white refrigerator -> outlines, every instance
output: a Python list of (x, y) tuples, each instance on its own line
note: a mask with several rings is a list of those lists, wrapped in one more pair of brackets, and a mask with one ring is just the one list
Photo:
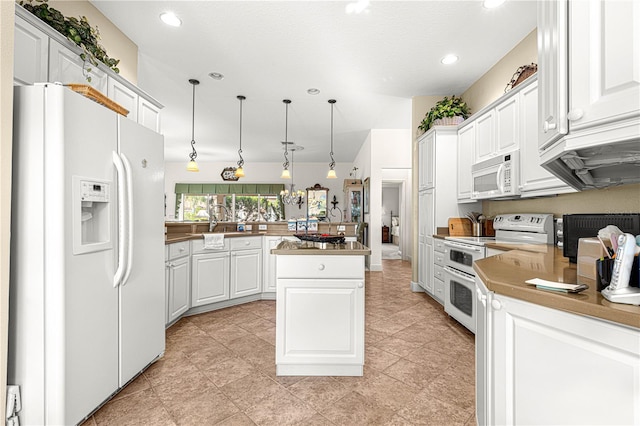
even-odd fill
[(21, 424), (54, 425), (79, 423), (147, 366), (163, 354), (165, 346), (164, 239), (164, 152), (162, 136), (60, 85), (46, 84), (15, 88), (14, 115), (9, 354), (8, 383), (20, 385), (22, 398)]

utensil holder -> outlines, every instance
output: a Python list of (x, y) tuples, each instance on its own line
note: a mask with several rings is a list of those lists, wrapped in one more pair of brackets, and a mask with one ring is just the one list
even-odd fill
[(474, 237), (481, 237), (482, 235), (483, 228), (482, 223), (478, 222), (474, 222), (473, 224), (472, 222), (472, 232)]

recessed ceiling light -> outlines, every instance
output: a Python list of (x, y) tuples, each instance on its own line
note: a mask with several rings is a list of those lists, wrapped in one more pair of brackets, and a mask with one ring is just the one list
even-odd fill
[(181, 26), (182, 22), (173, 12), (165, 12), (160, 15), (160, 19), (166, 24), (174, 27), (178, 27)]
[(215, 80), (220, 80), (224, 79), (224, 75), (220, 73), (216, 72), (212, 72), (208, 74), (210, 78), (214, 79)]
[(311, 95), (316, 95), (320, 93), (320, 90), (316, 88), (309, 88), (307, 91), (308, 94)]
[(450, 55), (447, 55), (441, 59), (441, 63), (445, 64), (447, 65), (452, 64), (458, 61), (458, 56), (452, 54), (448, 54)]
[(484, 0), (483, 5), (485, 8), (490, 9), (495, 8), (503, 4), (506, 0)]

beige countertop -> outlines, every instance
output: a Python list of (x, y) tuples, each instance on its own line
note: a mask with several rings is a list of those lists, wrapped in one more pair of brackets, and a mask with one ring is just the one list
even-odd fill
[(306, 241), (297, 242), (287, 241), (282, 241), (277, 247), (271, 250), (271, 254), (282, 255), (367, 255), (371, 254), (371, 250), (367, 247), (358, 242), (347, 242), (340, 244), (323, 244), (324, 248), (319, 248), (317, 243)]
[[(200, 239), (204, 238), (202, 235), (206, 233), (173, 233), (175, 234), (165, 235), (165, 245), (168, 244), (185, 241)], [(259, 237), (268, 234), (265, 232), (256, 232), (246, 231), (244, 232), (230, 232), (214, 233), (217, 234), (223, 234), (226, 238), (249, 237)]]
[[(611, 303), (596, 290), (596, 281), (577, 275), (576, 264), (570, 264), (567, 258), (563, 257), (561, 250), (551, 245), (512, 245), (508, 247), (501, 243), (487, 246), (501, 249), (518, 248), (498, 255), (479, 260), (474, 263), (475, 270), (488, 289), (496, 293), (555, 309), (598, 318), (634, 327), (640, 328), (640, 306)], [(526, 284), (525, 281), (535, 278), (556, 282), (588, 284), (589, 288), (582, 292), (575, 294), (549, 291), (538, 289), (534, 286)]]

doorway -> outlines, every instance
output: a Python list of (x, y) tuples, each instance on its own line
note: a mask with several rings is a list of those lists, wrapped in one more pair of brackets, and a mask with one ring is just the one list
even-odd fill
[(384, 260), (402, 260), (402, 244), (401, 219), (403, 215), (401, 211), (401, 200), (402, 182), (394, 182), (382, 181), (382, 243), (381, 258)]

